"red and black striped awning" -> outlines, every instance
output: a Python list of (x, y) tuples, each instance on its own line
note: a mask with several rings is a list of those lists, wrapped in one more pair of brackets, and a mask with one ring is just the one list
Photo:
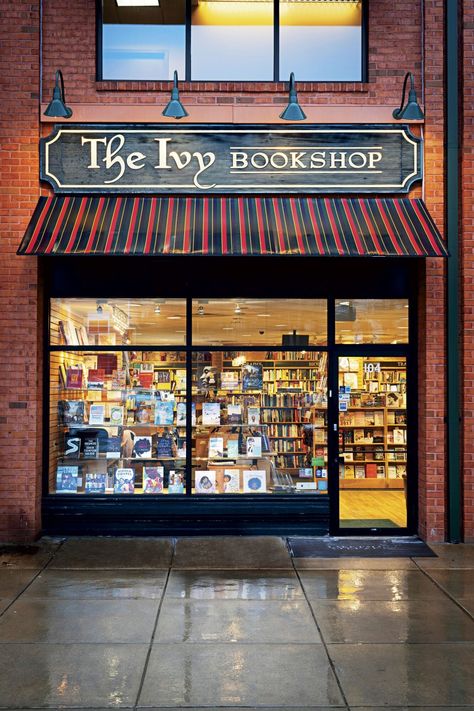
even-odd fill
[(402, 256), (424, 257), (448, 256), (441, 236), (422, 200), (382, 198), (242, 197), (153, 197), (87, 196), (79, 197), (56, 196), (40, 199), (18, 251), (22, 255), (215, 255)]

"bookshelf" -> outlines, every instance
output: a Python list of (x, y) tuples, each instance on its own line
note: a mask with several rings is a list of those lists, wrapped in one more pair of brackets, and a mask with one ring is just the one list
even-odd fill
[[(254, 425), (253, 431), (259, 431), (267, 441), (267, 446), (255, 466), (264, 466), (261, 460), (267, 460), (267, 478), (269, 490), (280, 490), (281, 481), (286, 481), (287, 488), (327, 493), (327, 403), (326, 399), (327, 369), (327, 355), (321, 352), (307, 353), (303, 359), (300, 353), (255, 353), (248, 354), (249, 363), (257, 363), (261, 371), (261, 381), (253, 388), (243, 386), (244, 370), (242, 365), (233, 365), (233, 353), (224, 353), (221, 381), (214, 391), (215, 400), (222, 408), (223, 417), (212, 431), (215, 437), (217, 429), (224, 436), (231, 426), (224, 418), (230, 404), (241, 407), (242, 419), (238, 424), (234, 423), (234, 429), (239, 429), (240, 439), (252, 432), (248, 417), (249, 407), (258, 411), (258, 420)], [(215, 467), (215, 462), (206, 458), (206, 442), (212, 435), (202, 425), (202, 404), (206, 399), (206, 394), (200, 393), (198, 386), (199, 377), (196, 366), (193, 381), (193, 398), (196, 402), (198, 425), (195, 432), (196, 440), (194, 455), (196, 469), (204, 460), (206, 466)], [(243, 451), (242, 446), (234, 462), (236, 467)], [(213, 367), (211, 355), (206, 366)]]
[(407, 473), (406, 368), (405, 360), (357, 358), (344, 359), (344, 367), (339, 370), (339, 448), (340, 464), (339, 469), (340, 489), (403, 489)]

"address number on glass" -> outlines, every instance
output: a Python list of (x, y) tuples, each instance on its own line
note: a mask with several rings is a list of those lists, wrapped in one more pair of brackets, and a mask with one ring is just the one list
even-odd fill
[(364, 362), (364, 368), (363, 366), (364, 373), (380, 373), (381, 371), (381, 366), (380, 362)]

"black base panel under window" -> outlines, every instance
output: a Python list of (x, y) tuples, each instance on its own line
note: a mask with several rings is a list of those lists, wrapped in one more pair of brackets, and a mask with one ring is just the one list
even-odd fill
[(307, 557), (312, 558), (321, 558), (359, 557), (363, 558), (378, 557), (438, 557), (422, 540), (399, 539), (390, 537), (376, 540), (345, 539), (331, 538), (324, 539), (304, 538), (289, 538), (288, 543), (292, 557), (297, 558)]
[(87, 499), (81, 497), (61, 495), (45, 497), (43, 501), (43, 533), (54, 535), (173, 535), (286, 535), (323, 536), (329, 534), (329, 501), (327, 496), (310, 499), (294, 496), (274, 496), (259, 500), (246, 498), (241, 495), (232, 498), (198, 497), (192, 499), (164, 497), (160, 500), (155, 497), (146, 500), (128, 497), (119, 498), (106, 496)]

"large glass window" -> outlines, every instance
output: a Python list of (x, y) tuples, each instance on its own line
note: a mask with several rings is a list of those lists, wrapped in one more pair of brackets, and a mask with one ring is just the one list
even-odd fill
[(293, 71), (300, 81), (360, 81), (362, 77), (362, 2), (290, 2), (286, 0), (280, 0), (280, 77), (285, 78)]
[(328, 490), (327, 467), (327, 353), (318, 351), (273, 351), (230, 351), (198, 352), (193, 355), (193, 450), (192, 487), (196, 494), (235, 494), (303, 492), (326, 495)]
[(122, 80), (171, 80), (175, 69), (182, 78), (185, 72), (185, 0), (162, 0), (154, 2), (135, 3), (117, 2), (113, 0), (102, 0), (102, 78)]
[(149, 0), (145, 3), (110, 0), (103, 0), (101, 36), (101, 79), (156, 80), (171, 79), (176, 69), (181, 79), (212, 81), (255, 81), (288, 80), (290, 72), (294, 72), (297, 80), (320, 81), (361, 81), (363, 77), (363, 0), (329, 0), (322, 2), (295, 2), (291, 0), (158, 0)]
[(337, 298), (335, 308), (336, 334), (336, 344), (390, 344), (395, 345), (408, 343), (409, 307), (407, 299), (351, 299)]

